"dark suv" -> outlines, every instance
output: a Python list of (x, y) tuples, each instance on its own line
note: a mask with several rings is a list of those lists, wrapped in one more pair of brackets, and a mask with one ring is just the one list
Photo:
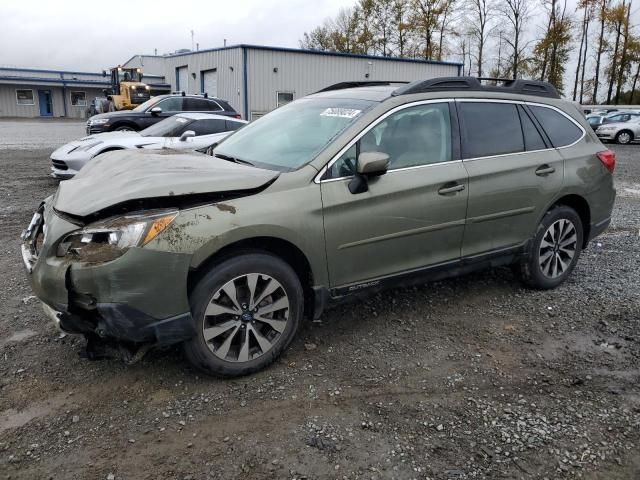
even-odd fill
[(105, 113), (92, 116), (87, 122), (86, 131), (88, 135), (113, 131), (140, 131), (176, 113), (187, 112), (213, 113), (237, 118), (241, 118), (240, 114), (234, 110), (226, 100), (199, 95), (171, 94), (156, 96), (143, 103), (132, 110), (124, 110)]
[[(189, 361), (206, 372), (229, 376), (247, 374), (270, 364), (290, 344), (304, 317), (319, 317), (327, 304), (401, 283), (419, 282), (499, 265), (512, 265), (527, 286), (542, 289), (556, 288), (570, 276), (584, 248), (609, 225), (615, 197), (613, 184), (614, 154), (603, 146), (575, 105), (560, 99), (551, 84), (516, 79), (498, 87), (483, 85), (475, 78), (454, 77), (420, 81), (406, 85), (336, 86), (287, 104), (240, 129), (216, 146), (211, 159), (198, 154), (143, 151), (112, 152), (99, 156), (42, 203), (23, 235), (23, 256), (35, 295), (42, 300), (49, 315), (67, 332), (84, 334), (93, 346), (101, 342), (115, 343), (133, 354), (149, 346), (183, 342)], [(357, 328), (367, 329), (365, 319)]]

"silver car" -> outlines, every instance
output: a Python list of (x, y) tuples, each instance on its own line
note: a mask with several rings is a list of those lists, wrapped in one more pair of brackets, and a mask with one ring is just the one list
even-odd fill
[(636, 117), (626, 122), (616, 122), (603, 124), (596, 129), (596, 134), (600, 139), (602, 141), (610, 141), (622, 144), (628, 144), (636, 140), (640, 139), (640, 117)]
[(223, 139), (237, 129), (245, 125), (245, 121), (215, 114), (185, 112), (167, 118), (139, 132), (119, 131), (94, 134), (69, 143), (55, 150), (51, 155), (51, 176), (60, 179), (66, 179), (71, 178), (94, 157), (110, 151), (128, 149), (155, 149), (168, 148), (180, 150), (195, 150), (205, 148)]

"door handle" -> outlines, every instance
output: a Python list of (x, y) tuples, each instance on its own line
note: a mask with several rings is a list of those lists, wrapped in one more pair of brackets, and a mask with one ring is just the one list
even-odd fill
[(547, 175), (555, 172), (555, 168), (545, 164), (536, 169), (535, 174), (539, 176), (545, 176)]
[(466, 188), (464, 184), (458, 184), (450, 185), (452, 184), (447, 184), (448, 186), (443, 187), (438, 190), (438, 194), (443, 195), (445, 195), (462, 191)]

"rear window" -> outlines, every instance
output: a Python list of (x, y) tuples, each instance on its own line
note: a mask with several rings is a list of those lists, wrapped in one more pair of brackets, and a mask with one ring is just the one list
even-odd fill
[(565, 116), (557, 111), (548, 107), (536, 106), (528, 106), (542, 126), (553, 145), (556, 148), (572, 144), (582, 137), (583, 131), (575, 123)]
[(215, 102), (204, 98), (200, 98), (187, 97), (185, 100), (185, 111), (202, 111), (200, 112), (209, 111), (220, 111), (223, 109)]
[(516, 104), (485, 102), (459, 102), (459, 106), (464, 126), (463, 145), (465, 159), (521, 152), (524, 151), (524, 141)]

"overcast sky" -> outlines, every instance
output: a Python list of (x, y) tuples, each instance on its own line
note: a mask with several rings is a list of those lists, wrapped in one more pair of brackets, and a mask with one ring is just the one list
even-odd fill
[(298, 47), (301, 36), (319, 24), (327, 17), (335, 15), (341, 6), (352, 6), (354, 0), (181, 0), (169, 2), (161, 0), (109, 0), (104, 2), (72, 0), (5, 0), (0, 3), (0, 65), (86, 71), (100, 71), (124, 62), (136, 54), (169, 53), (181, 48), (191, 48), (191, 30), (195, 31), (195, 40), (202, 49), (222, 46), (226, 37), (228, 44), (249, 43), (275, 46)]
[[(108, 0), (104, 2), (73, 0), (0, 0), (0, 66), (10, 66), (85, 71), (100, 71), (123, 63), (135, 54), (169, 53), (182, 48), (191, 48), (191, 30), (195, 31), (195, 40), (202, 49), (220, 47), (226, 37), (228, 45), (246, 43), (274, 46), (297, 47), (304, 33), (319, 25), (326, 17), (334, 17), (341, 7), (352, 7), (357, 0), (178, 0), (170, 3), (160, 0)], [(531, 19), (526, 32), (529, 39), (539, 35), (542, 27), (539, 23), (541, 16), (537, 14)], [(576, 47), (571, 56), (566, 80), (571, 77), (571, 70), (575, 68)], [(640, 4), (633, 9), (633, 25), (640, 23)], [(576, 0), (568, 0), (569, 11), (574, 11)], [(488, 62), (492, 62), (493, 45), (489, 45)]]

